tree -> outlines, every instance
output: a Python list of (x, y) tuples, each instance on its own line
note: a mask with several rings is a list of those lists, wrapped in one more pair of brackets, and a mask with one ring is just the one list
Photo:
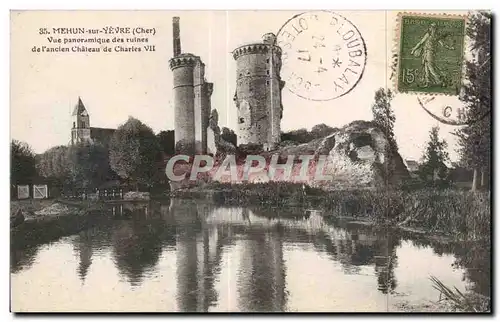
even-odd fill
[(232, 143), (236, 148), (237, 144), (237, 136), (234, 131), (226, 127), (223, 127), (222, 129), (221, 138), (227, 142)]
[(109, 153), (106, 147), (98, 143), (84, 143), (71, 146), (58, 146), (51, 148), (38, 156), (36, 166), (40, 175), (63, 187), (68, 186), (72, 189), (76, 188), (81, 189), (95, 188), (116, 176), (111, 169), (109, 159)]
[(110, 160), (111, 168), (123, 179), (135, 184), (137, 191), (140, 184), (151, 186), (154, 182), (157, 169), (157, 164), (160, 154), (160, 147), (157, 138), (151, 128), (141, 122), (133, 117), (129, 117), (128, 121), (116, 130), (111, 140), (110, 147)]
[(311, 137), (314, 139), (321, 138), (325, 137), (329, 135), (336, 130), (336, 129), (329, 126), (323, 123), (322, 124), (318, 124), (313, 127), (310, 132)]
[(294, 130), (287, 132), (285, 132), (281, 134), (281, 141), (291, 141), (299, 143), (307, 143), (311, 141), (311, 137), (309, 132), (304, 128), (300, 129)]
[(322, 124), (318, 124), (312, 127), (311, 131), (307, 131), (307, 129), (303, 128), (286, 132), (281, 133), (281, 142), (290, 141), (300, 144), (307, 143), (311, 141), (316, 139), (323, 138), (329, 135), (333, 132), (337, 130), (337, 129), (329, 126), (323, 123)]
[(98, 143), (85, 143), (72, 146), (68, 149), (67, 155), (69, 167), (69, 180), (73, 188), (81, 188), (86, 189), (98, 187), (112, 177), (112, 172), (109, 161), (109, 154), (107, 148)]
[(373, 121), (380, 127), (386, 136), (391, 146), (391, 148), (397, 151), (397, 144), (395, 138), (394, 131), (395, 115), (391, 107), (391, 102), (393, 98), (393, 92), (389, 89), (379, 88), (375, 93), (375, 100), (372, 106)]
[(389, 89), (380, 88), (375, 92), (374, 101), (372, 108), (373, 122), (383, 131), (388, 143), (385, 150), (385, 159), (387, 160), (384, 174), (386, 186), (387, 185), (392, 182), (395, 172), (397, 171), (395, 162), (388, 161), (399, 157), (397, 153), (398, 149), (397, 143), (395, 139), (394, 129), (395, 115), (390, 104), (393, 98), (393, 92)]
[(429, 140), (426, 147), (423, 157), (423, 161), (422, 165), (419, 170), (420, 174), (425, 179), (431, 177), (434, 179), (436, 175), (440, 178), (444, 178), (448, 169), (445, 163), (449, 160), (447, 149), (447, 142), (439, 138), (439, 126), (434, 126), (431, 130), (429, 136)]
[(49, 182), (52, 188), (57, 187), (63, 191), (66, 185), (71, 185), (70, 176), (70, 163), (68, 157), (69, 146), (56, 146), (49, 149), (36, 157), (36, 167), (39, 175), (45, 178)]
[(46, 178), (54, 179), (58, 182), (62, 184), (69, 178), (70, 172), (70, 165), (68, 159), (68, 153), (69, 147), (65, 146), (56, 146), (49, 149), (40, 155), (39, 156), (36, 165), (39, 174)]
[(462, 165), (473, 170), (473, 182), (471, 190), (475, 191), (478, 187), (479, 173), (481, 173), (481, 186), (486, 189), (488, 184), (487, 177), (490, 172), (491, 146), (491, 111), (492, 107), (491, 88), (491, 13), (477, 12), (470, 15), (466, 33), (470, 40), (472, 59), (466, 62), (466, 82), (464, 83), (460, 97), (465, 106), (464, 121), (467, 125), (455, 132), (458, 138), (460, 160)]
[(33, 178), (37, 174), (36, 170), (35, 155), (32, 149), (27, 143), (16, 140), (12, 140), (11, 145), (11, 184), (23, 184), (30, 183)]
[(165, 155), (170, 156), (175, 154), (175, 140), (174, 131), (172, 130), (168, 130), (166, 131), (162, 131), (158, 133), (157, 137), (160, 147), (161, 150)]

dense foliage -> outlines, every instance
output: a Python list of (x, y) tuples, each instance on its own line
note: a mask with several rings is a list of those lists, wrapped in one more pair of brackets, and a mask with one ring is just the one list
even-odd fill
[(96, 143), (92, 144), (79, 144), (68, 148), (69, 180), (73, 187), (88, 189), (98, 188), (102, 184), (112, 178), (112, 171), (109, 162), (109, 157), (107, 148), (100, 144)]
[(383, 131), (390, 143), (393, 148), (397, 149), (397, 144), (395, 138), (394, 131), (395, 115), (391, 107), (391, 102), (394, 96), (392, 91), (389, 89), (379, 88), (375, 93), (374, 102), (372, 106), (372, 110), (373, 120)]
[(445, 178), (447, 170), (447, 167), (445, 163), (449, 160), (447, 149), (448, 146), (446, 141), (439, 138), (439, 126), (433, 126), (430, 132), (429, 140), (425, 149), (423, 157), (423, 162), (419, 170), (420, 173), (423, 179), (431, 178), (431, 180), (441, 178)]
[(36, 176), (35, 159), (35, 155), (32, 149), (27, 143), (14, 140), (11, 143), (11, 184), (23, 184), (30, 183), (32, 179)]
[(68, 155), (69, 151), (69, 146), (56, 146), (49, 149), (37, 157), (37, 162), (36, 166), (39, 174), (46, 178), (53, 179), (57, 181), (61, 184), (67, 181), (70, 175), (70, 167)]
[[(396, 120), (394, 112), (391, 106), (391, 102), (395, 94), (389, 89), (380, 88), (375, 92), (374, 101), (372, 108), (373, 122), (383, 131), (389, 143), (386, 147), (385, 152), (387, 160), (393, 160), (398, 153), (398, 148), (394, 132), (394, 125)], [(391, 183), (391, 178), (393, 178), (396, 171), (395, 164), (388, 163), (383, 170), (387, 185)]]
[(160, 149), (166, 156), (170, 156), (175, 154), (175, 143), (174, 130), (168, 130), (166, 131), (162, 131), (157, 134), (158, 144), (159, 142)]
[(89, 143), (85, 144), (80, 144), (73, 146), (57, 146), (50, 149), (38, 156), (36, 165), (39, 175), (46, 178), (54, 185), (60, 186), (62, 188), (66, 187), (69, 189), (93, 189), (98, 187), (105, 182), (114, 178), (115, 174), (111, 169), (109, 163), (109, 157), (107, 148), (97, 143)]
[(236, 133), (232, 130), (226, 127), (223, 127), (222, 130), (221, 134), (221, 138), (227, 142), (231, 143), (232, 144), (236, 147), (237, 145), (237, 137)]
[(310, 132), (304, 128), (281, 133), (281, 141), (285, 142), (289, 141), (300, 144), (307, 143), (315, 139), (322, 138), (332, 133), (338, 129), (329, 126), (325, 124), (318, 124), (313, 127)]
[(488, 184), (486, 180), (490, 172), (491, 146), (491, 113), (492, 105), (491, 84), (492, 80), (491, 69), (491, 13), (477, 12), (470, 15), (466, 33), (470, 40), (471, 49), (473, 58), (466, 62), (466, 81), (462, 90), (461, 99), (465, 105), (464, 121), (468, 124), (455, 132), (459, 139), (459, 150), (461, 161), (463, 165), (474, 170), (473, 190), (475, 190), (479, 184), (478, 174), (481, 173), (481, 186), (486, 188)]
[(123, 179), (135, 185), (138, 189), (139, 185), (151, 186), (156, 176), (158, 168), (156, 165), (161, 156), (159, 152), (160, 148), (157, 138), (151, 128), (135, 118), (130, 117), (127, 122), (119, 127), (115, 132), (111, 140), (109, 153), (111, 168)]

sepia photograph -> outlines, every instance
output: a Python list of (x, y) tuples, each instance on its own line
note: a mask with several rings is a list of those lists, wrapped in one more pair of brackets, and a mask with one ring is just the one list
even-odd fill
[(492, 313), (492, 198), (492, 11), (481, 10), (280, 10), (10, 10), (10, 311), (14, 313), (236, 313), (240, 312), (325, 313)]

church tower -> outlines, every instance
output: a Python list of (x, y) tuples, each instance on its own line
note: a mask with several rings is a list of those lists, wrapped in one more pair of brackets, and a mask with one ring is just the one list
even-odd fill
[(79, 96), (78, 101), (75, 107), (72, 114), (72, 129), (71, 133), (72, 133), (71, 141), (72, 145), (79, 143), (86, 142), (90, 141), (91, 137), (90, 130), (90, 120), (89, 115), (80, 97)]

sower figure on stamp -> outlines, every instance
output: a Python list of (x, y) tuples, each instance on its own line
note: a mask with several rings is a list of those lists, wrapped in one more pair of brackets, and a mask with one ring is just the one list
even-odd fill
[(422, 53), (422, 64), (424, 72), (424, 78), (425, 82), (424, 87), (428, 87), (432, 82), (436, 85), (444, 85), (443, 83), (442, 76), (439, 71), (436, 65), (435, 60), (435, 56), (438, 44), (448, 49), (453, 50), (454, 48), (445, 44), (442, 38), (438, 36), (436, 23), (431, 23), (428, 30), (419, 42), (415, 46), (411, 51), (411, 54), (418, 56)]

